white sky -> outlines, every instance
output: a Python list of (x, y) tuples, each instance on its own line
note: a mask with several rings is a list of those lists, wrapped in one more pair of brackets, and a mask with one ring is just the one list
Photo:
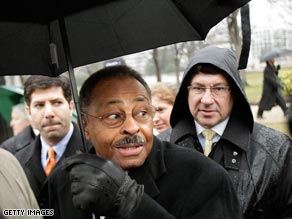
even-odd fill
[(254, 25), (258, 26), (259, 25), (264, 25), (268, 23), (268, 21), (267, 19), (269, 15), (269, 4), (267, 1), (263, 0), (252, 0), (250, 3), (250, 10), (251, 24)]
[(286, 0), (273, 1), (275, 2), (271, 4), (266, 0), (253, 0), (249, 2), (250, 6), (250, 9), (251, 25), (260, 28), (274, 28), (272, 29), (281, 28), (287, 28), (287, 25), (289, 25), (289, 20), (291, 26), (291, 21), (292, 17), (287, 8), (292, 5), (286, 5), (292, 3)]

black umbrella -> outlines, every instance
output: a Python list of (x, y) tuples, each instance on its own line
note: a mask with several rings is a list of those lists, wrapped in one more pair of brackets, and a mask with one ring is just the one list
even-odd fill
[[(80, 112), (78, 102), (78, 97), (74, 75), (73, 68), (99, 61), (179, 42), (195, 40), (204, 40), (210, 29), (231, 13), (249, 2), (251, 0), (207, 0), (203, 1), (185, 0), (90, 0), (79, 2), (64, 0), (45, 0), (43, 1), (11, 1), (6, 8), (5, 14), (0, 14), (0, 75), (42, 74), (51, 76), (55, 76), (68, 70), (72, 85), (75, 104), (78, 116)], [(81, 119), (77, 119), (81, 128)]]

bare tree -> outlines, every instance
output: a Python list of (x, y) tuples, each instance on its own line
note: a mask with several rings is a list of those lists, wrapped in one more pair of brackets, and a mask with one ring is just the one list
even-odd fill
[(239, 10), (237, 10), (231, 14), (227, 17), (227, 27), (230, 39), (231, 45), (234, 49), (236, 53), (237, 57), (238, 58), (239, 58), (241, 50), (241, 46), (242, 46), (240, 33), (239, 26), (237, 21), (238, 13), (239, 15)]
[(179, 84), (180, 82), (180, 65), (182, 57), (184, 54), (184, 49), (186, 45), (186, 43), (181, 43), (179, 44), (175, 44), (173, 45), (174, 51), (174, 59), (175, 67), (176, 83)]
[(161, 74), (159, 62), (159, 55), (158, 48), (156, 48), (152, 50), (152, 54), (154, 66), (156, 74), (157, 80), (159, 83), (161, 80)]

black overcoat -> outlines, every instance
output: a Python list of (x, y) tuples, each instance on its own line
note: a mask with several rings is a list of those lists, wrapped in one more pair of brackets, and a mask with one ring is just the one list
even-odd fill
[(6, 150), (7, 150), (13, 154), (14, 154), (26, 147), (34, 143), (36, 137), (31, 126), (29, 124), (29, 126), (25, 128), (22, 132), (17, 135), (10, 138), (4, 141), (0, 146), (2, 148)]
[[(24, 148), (16, 153), (15, 155), (23, 167), (29, 181), (31, 187), (36, 197), (40, 207), (42, 209), (48, 208), (48, 200), (49, 200), (47, 192), (47, 182), (50, 175), (47, 177), (44, 172), (41, 162), (41, 146), (40, 135), (36, 137), (35, 143), (29, 146)], [(82, 149), (82, 145), (81, 135), (79, 129), (75, 123), (74, 125), (74, 130), (72, 135), (70, 139), (62, 156), (56, 165), (53, 170), (61, 163), (63, 159), (74, 154), (78, 150)]]
[(229, 79), (234, 97), (234, 104), (226, 126), (222, 135), (213, 147), (209, 157), (221, 165), (227, 170), (233, 181), (235, 186), (245, 219), (292, 219), (292, 141), (288, 136), (278, 131), (258, 123), (254, 122), (253, 115), (241, 84), (235, 54), (230, 50), (208, 47), (195, 55), (191, 60), (187, 68), (174, 104), (171, 116), (171, 122), (172, 128), (156, 136), (162, 140), (169, 141), (184, 147), (193, 148), (203, 153), (202, 147), (197, 136), (196, 126), (188, 104), (188, 91), (187, 87), (193, 75), (192, 67), (200, 63), (208, 63), (218, 67), (226, 73), (225, 76)]
[(277, 93), (279, 87), (281, 87), (281, 86), (278, 80), (277, 81), (276, 69), (274, 65), (267, 65), (264, 70), (264, 75), (262, 95), (259, 104), (259, 108), (265, 110), (270, 110), (274, 105), (276, 101)]
[[(175, 219), (236, 219), (241, 218), (238, 202), (234, 188), (230, 179), (226, 171), (219, 165), (215, 162), (192, 149), (180, 147), (170, 143), (161, 141), (155, 137), (153, 147), (149, 156), (141, 167), (130, 169), (128, 172), (131, 178), (136, 180), (139, 184), (143, 184), (145, 189), (143, 198), (139, 207), (128, 219), (156, 219)], [(91, 213), (79, 211), (73, 207), (72, 196), (70, 190), (70, 183), (68, 178), (68, 174), (59, 167), (52, 175), (49, 180), (50, 208), (54, 208), (55, 212), (55, 218), (59, 218), (66, 219), (70, 218), (79, 219), (92, 218)]]

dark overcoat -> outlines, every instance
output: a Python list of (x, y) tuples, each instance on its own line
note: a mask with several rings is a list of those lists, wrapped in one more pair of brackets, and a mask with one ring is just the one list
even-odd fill
[(267, 64), (264, 70), (263, 76), (264, 76), (263, 84), (262, 95), (259, 104), (259, 109), (267, 110), (271, 110), (271, 109), (274, 105), (275, 104), (278, 90), (281, 86), (281, 85), (277, 79), (276, 70), (275, 66)]
[(35, 137), (36, 137), (31, 126), (28, 126), (20, 133), (19, 134), (8, 139), (1, 144), (0, 147), (11, 152), (13, 154), (14, 154), (26, 147), (34, 143)]
[[(31, 187), (36, 197), (40, 207), (42, 209), (48, 208), (48, 199), (49, 201), (47, 190), (47, 182), (50, 175), (47, 177), (44, 172), (41, 162), (41, 147), (40, 134), (36, 138), (35, 143), (18, 151), (15, 155), (23, 167), (29, 181)], [(78, 150), (82, 149), (82, 145), (81, 135), (79, 129), (75, 123), (74, 125), (74, 130), (72, 135), (70, 139), (62, 156), (56, 165), (53, 170), (61, 163), (63, 159), (74, 154)]]
[[(136, 180), (140, 184), (144, 185), (144, 194), (140, 205), (128, 219), (215, 219), (237, 219), (241, 218), (239, 206), (235, 191), (231, 181), (226, 171), (218, 164), (192, 149), (183, 148), (167, 142), (163, 142), (155, 138), (153, 147), (149, 156), (143, 165), (137, 168), (131, 169), (128, 172), (131, 178)], [(55, 218), (62, 219), (66, 219), (70, 218), (79, 219), (92, 218), (92, 214), (88, 212), (83, 212), (74, 208), (73, 205), (68, 174), (59, 167), (52, 175), (49, 180), (50, 208), (54, 208), (55, 212)], [(97, 214), (95, 218), (99, 218)]]
[(275, 130), (254, 122), (253, 116), (248, 102), (240, 82), (235, 55), (231, 50), (221, 49), (213, 49), (213, 47), (209, 47), (196, 54), (191, 61), (185, 72), (185, 75), (175, 101), (171, 116), (171, 122), (172, 128), (157, 136), (162, 140), (166, 140), (184, 147), (193, 148), (203, 153), (202, 147), (198, 139), (194, 118), (190, 112), (187, 99), (188, 95), (187, 87), (192, 77), (192, 68), (199, 63), (208, 63), (217, 66), (225, 72), (230, 81), (234, 98), (234, 104), (226, 127), (222, 135), (217, 143), (213, 147), (209, 157), (224, 167), (230, 175), (235, 186), (245, 219), (292, 219), (292, 141), (287, 135)]

